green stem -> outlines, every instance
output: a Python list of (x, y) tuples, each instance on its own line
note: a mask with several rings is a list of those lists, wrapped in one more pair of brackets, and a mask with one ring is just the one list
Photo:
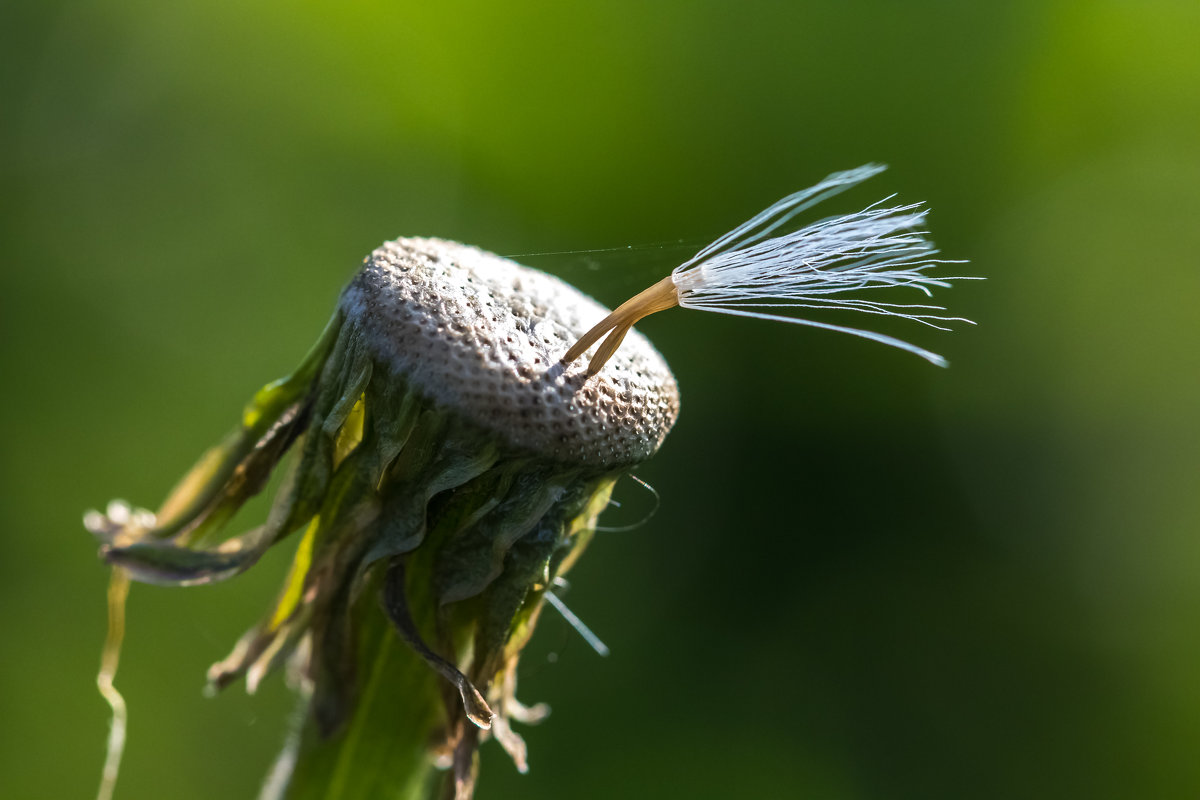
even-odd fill
[(443, 718), (441, 689), (436, 673), (398, 637), (378, 605), (377, 581), (372, 581), (357, 603), (373, 606), (354, 610), (361, 624), (359, 653), (360, 691), (353, 714), (344, 727), (329, 738), (322, 738), (310, 714), (305, 716), (295, 768), (284, 796), (290, 800), (370, 800), (377, 797), (398, 800), (427, 800), (437, 786), (428, 747)]

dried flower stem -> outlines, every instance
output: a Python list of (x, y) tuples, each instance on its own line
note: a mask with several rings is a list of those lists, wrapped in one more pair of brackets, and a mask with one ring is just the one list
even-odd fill
[(101, 694), (111, 707), (112, 716), (105, 760), (97, 800), (108, 800), (112, 798), (118, 776), (126, 738), (127, 710), (124, 698), (114, 685), (125, 629), (125, 605), (129, 589), (129, 577), (126, 571), (118, 566), (111, 570), (108, 592), (108, 630), (102, 654), (101, 667), (97, 676), (97, 685)]

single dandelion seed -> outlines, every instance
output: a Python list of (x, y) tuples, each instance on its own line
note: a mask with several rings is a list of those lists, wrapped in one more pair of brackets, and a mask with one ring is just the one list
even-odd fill
[(940, 305), (882, 302), (862, 296), (846, 296), (875, 289), (909, 287), (929, 298), (932, 288), (948, 288), (951, 281), (969, 278), (932, 276), (925, 271), (942, 264), (963, 262), (935, 259), (938, 251), (922, 228), (927, 212), (920, 204), (885, 207), (891, 196), (856, 213), (827, 218), (794, 230), (789, 227), (796, 217), (815, 205), (884, 171), (884, 165), (871, 164), (830, 175), (818, 184), (784, 198), (699, 251), (660, 281), (623, 303), (579, 339), (562, 357), (563, 364), (571, 364), (599, 341), (588, 365), (588, 374), (595, 375), (614, 354), (633, 325), (645, 316), (677, 306), (810, 326), (852, 334), (906, 350), (942, 367), (948, 364), (943, 357), (905, 341), (873, 331), (801, 318), (780, 312), (785, 309), (845, 310), (901, 318), (943, 330), (948, 323), (972, 321), (946, 315)]

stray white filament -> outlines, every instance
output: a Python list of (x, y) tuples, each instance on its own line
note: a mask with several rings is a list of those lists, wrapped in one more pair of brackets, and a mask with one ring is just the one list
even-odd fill
[(947, 366), (945, 358), (904, 341), (876, 332), (751, 309), (773, 308), (850, 310), (906, 319), (946, 331), (945, 323), (972, 321), (943, 315), (946, 309), (937, 305), (892, 303), (842, 296), (848, 292), (893, 287), (912, 287), (929, 297), (932, 287), (948, 288), (950, 281), (971, 278), (928, 276), (924, 271), (939, 264), (964, 262), (934, 259), (938, 251), (922, 228), (927, 211), (918, 204), (882, 208), (891, 196), (853, 214), (832, 217), (789, 231), (784, 228), (799, 214), (826, 199), (884, 171), (885, 165), (871, 164), (831, 175), (816, 185), (786, 197), (712, 243), (671, 272), (680, 306), (804, 325), (852, 334), (909, 351), (939, 366)]
[[(652, 497), (653, 505), (642, 517), (633, 523), (617, 526), (595, 526), (594, 530), (598, 532), (626, 532), (635, 530), (645, 525), (657, 512), (661, 503), (661, 497), (651, 484), (631, 474), (627, 476), (646, 490)], [(621, 507), (621, 504), (617, 501), (610, 499), (609, 506)]]
[(546, 599), (600, 656), (607, 657), (610, 653), (609, 649), (598, 636), (589, 629), (565, 604), (553, 591), (548, 590), (543, 594)]

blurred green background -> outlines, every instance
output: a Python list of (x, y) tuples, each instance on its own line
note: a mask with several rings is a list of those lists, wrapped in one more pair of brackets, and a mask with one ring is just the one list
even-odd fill
[[(641, 326), (673, 364), (684, 396), (682, 418), (658, 457), (639, 472), (663, 495), (658, 516), (637, 531), (602, 535), (574, 575), (570, 603), (614, 651), (599, 659), (559, 620), (547, 616), (523, 667), (522, 697), (555, 707), (545, 725), (526, 729), (533, 771), (518, 776), (494, 743), (486, 746), (480, 797), (1130, 798), (1200, 795), (1200, 61), (1200, 3), (1180, 2), (610, 2), (592, 5), (522, 2), (6, 2), (0, 10), (0, 236), (4, 242), (0, 324), (4, 657), (0, 662), (0, 795), (23, 798), (89, 797), (96, 788), (109, 716), (92, 683), (104, 631), (105, 573), (79, 516), (116, 495), (153, 508), (190, 461), (227, 429), (257, 386), (290, 370), (316, 336), (362, 256), (386, 238), (441, 235), (510, 255), (711, 239), (769, 203), (834, 171), (878, 159), (893, 167), (828, 210), (852, 210), (886, 194), (930, 202), (936, 241), (989, 281), (961, 284), (939, 298), (980, 325), (953, 334), (880, 325), (951, 358), (946, 372), (899, 351), (836, 334), (678, 310)], [(134, 586), (120, 680), (131, 708), (130, 737), (118, 798), (251, 797), (280, 742), (291, 703), (281, 684), (202, 699), (203, 673), (267, 607), (289, 556), (278, 551), (236, 582), (186, 591)], [(689, 254), (673, 246), (521, 258), (614, 305)], [(645, 497), (629, 482), (611, 522), (637, 515)]]

